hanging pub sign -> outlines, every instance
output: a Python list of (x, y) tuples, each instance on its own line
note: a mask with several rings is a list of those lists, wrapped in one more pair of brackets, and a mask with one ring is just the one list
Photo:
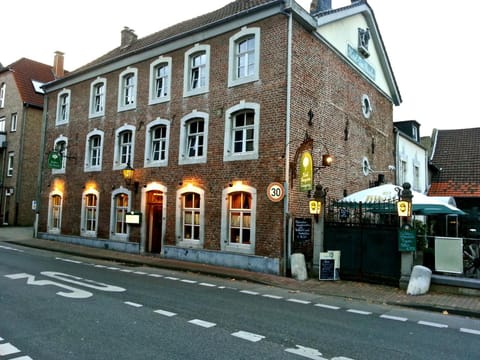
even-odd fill
[(299, 178), (300, 184), (300, 191), (306, 192), (313, 190), (313, 163), (312, 156), (310, 151), (304, 151), (300, 159), (300, 174)]
[(51, 169), (61, 169), (62, 167), (62, 155), (57, 151), (51, 151), (48, 155), (48, 168)]

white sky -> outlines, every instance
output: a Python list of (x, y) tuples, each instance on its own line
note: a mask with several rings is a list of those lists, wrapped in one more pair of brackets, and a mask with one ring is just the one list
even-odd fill
[[(433, 128), (446, 129), (480, 127), (476, 106), (479, 100), (478, 92), (471, 89), (480, 83), (480, 69), (476, 55), (478, 31), (477, 0), (367, 0), (374, 12), (403, 100), (402, 104), (394, 109), (394, 121), (415, 120), (421, 124), (421, 136), (430, 135)], [(120, 45), (120, 33), (124, 26), (134, 29), (139, 38), (149, 35), (168, 26), (222, 7), (232, 0), (164, 0), (160, 1), (142, 0), (117, 0), (113, 2), (98, 0), (84, 0), (78, 3), (62, 0), (16, 0), (2, 4), (2, 16), (0, 22), (5, 35), (0, 44), (0, 61), (4, 66), (24, 57), (47, 64), (53, 64), (54, 51), (59, 50), (65, 53), (65, 68), (72, 71)], [(331, 0), (334, 8), (349, 4), (350, 0)], [(296, 0), (308, 11), (311, 0)]]

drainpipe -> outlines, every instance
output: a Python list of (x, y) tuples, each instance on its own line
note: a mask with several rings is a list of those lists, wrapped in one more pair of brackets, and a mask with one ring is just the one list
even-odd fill
[(19, 150), (18, 159), (18, 170), (16, 179), (15, 190), (15, 200), (16, 208), (14, 220), (14, 225), (18, 225), (18, 206), (20, 197), (22, 180), (23, 174), (23, 165), (21, 166), (24, 162), (24, 144), (27, 114), (30, 107), (28, 103), (24, 103), (22, 114), (22, 118), (21, 133)]
[(292, 40), (293, 18), (291, 10), (290, 9), (288, 17), (287, 51), (287, 81), (286, 114), (286, 120), (285, 124), (286, 128), (285, 149), (284, 157), (285, 159), (285, 177), (284, 186), (285, 190), (284, 205), (284, 235), (285, 233), (284, 255), (283, 274), (285, 277), (289, 258), (291, 252), (291, 238), (292, 234), (291, 229), (291, 220), (289, 212), (289, 191), (290, 187), (289, 183), (290, 169), (290, 163), (289, 159), (290, 149), (290, 137), (291, 115), (291, 88), (292, 78), (291, 73), (292, 65)]

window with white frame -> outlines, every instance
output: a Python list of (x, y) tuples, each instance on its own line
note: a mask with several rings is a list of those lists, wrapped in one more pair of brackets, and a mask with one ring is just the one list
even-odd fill
[(171, 57), (161, 57), (150, 64), (150, 76), (149, 99), (149, 104), (154, 104), (169, 101), (170, 99), (171, 77)]
[(114, 166), (114, 170), (122, 169), (128, 164), (133, 166), (134, 152), (134, 143), (135, 127), (131, 125), (125, 125), (116, 130), (115, 149)]
[(13, 176), (14, 166), (14, 159), (15, 153), (13, 152), (9, 152), (8, 155), (8, 159), (6, 176), (11, 177)]
[(102, 166), (103, 144), (104, 132), (100, 130), (95, 129), (87, 134), (86, 140), (85, 155), (85, 162), (84, 171), (102, 171)]
[(169, 135), (170, 129), (170, 122), (167, 120), (158, 118), (147, 125), (146, 130), (146, 137), (145, 156), (144, 167), (151, 167), (166, 166), (168, 163)]
[(137, 81), (137, 72), (138, 72), (136, 68), (128, 68), (120, 74), (119, 79), (118, 104), (118, 111), (121, 111), (133, 109), (136, 107)]
[(259, 149), (260, 109), (259, 104), (253, 103), (247, 103), (243, 101), (226, 111), (224, 145), (224, 161), (247, 160), (251, 160), (258, 159), (259, 153)]
[(0, 85), (0, 108), (4, 108), (5, 104), (6, 86), (5, 82)]
[(111, 239), (124, 241), (128, 240), (129, 228), (126, 221), (126, 216), (129, 210), (130, 204), (130, 191), (123, 188), (115, 190), (112, 194), (112, 203), (111, 210), (112, 208), (111, 219)]
[(6, 124), (6, 118), (4, 117), (0, 117), (0, 132), (5, 132)]
[(82, 207), (81, 220), (81, 235), (88, 237), (97, 237), (98, 216), (99, 198), (99, 194), (97, 190), (90, 189), (83, 193)]
[(414, 164), (413, 167), (413, 190), (421, 192), (423, 192), (423, 189), (420, 188), (420, 168), (419, 164)]
[(230, 87), (258, 80), (259, 76), (260, 48), (260, 28), (245, 28), (230, 38), (229, 43), (229, 67), (228, 86)]
[(179, 164), (205, 163), (207, 159), (208, 124), (208, 120), (209, 118), (207, 113), (194, 111), (183, 118), (182, 117), (180, 135)]
[(223, 195), (224, 201), (222, 209), (222, 250), (252, 254), (255, 252), (255, 232), (256, 210), (256, 189), (243, 185), (234, 185), (223, 191)]
[(184, 76), (184, 96), (190, 96), (205, 93), (209, 91), (209, 81), (210, 59), (210, 45), (201, 45), (197, 44), (185, 53), (185, 62), (184, 67), (185, 71)]
[(98, 78), (91, 83), (90, 96), (90, 106), (89, 117), (91, 118), (105, 115), (106, 91), (106, 85), (107, 83), (105, 78)]
[(18, 117), (17, 113), (13, 113), (11, 116), (10, 130), (11, 132), (15, 132), (17, 129), (17, 125)]
[(399, 163), (398, 178), (399, 176), (399, 184), (402, 184), (407, 181), (407, 160), (401, 159)]
[(203, 247), (204, 235), (204, 190), (188, 184), (187, 187), (180, 189), (177, 193), (177, 206), (176, 227), (177, 245), (182, 246), (195, 247), (199, 248)]
[(57, 110), (56, 125), (60, 125), (63, 124), (68, 123), (70, 114), (71, 91), (67, 89), (63, 89), (58, 95), (57, 98)]
[(49, 200), (48, 210), (47, 231), (50, 233), (60, 233), (61, 231), (62, 210), (63, 200), (63, 194), (57, 191), (55, 191), (50, 193)]
[(68, 140), (65, 136), (60, 136), (55, 140), (54, 147), (54, 151), (56, 151), (62, 158), (62, 167), (59, 169), (52, 169), (52, 173), (56, 174), (61, 173), (65, 173), (66, 168), (67, 154), (68, 150), (67, 148), (68, 144)]

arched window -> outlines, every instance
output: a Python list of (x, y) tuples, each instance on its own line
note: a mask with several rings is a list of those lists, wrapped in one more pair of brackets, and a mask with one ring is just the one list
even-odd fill
[(47, 231), (50, 233), (54, 233), (58, 234), (61, 232), (62, 212), (63, 198), (63, 194), (59, 192), (55, 191), (50, 193), (49, 200), (48, 210)]
[(97, 237), (98, 220), (99, 198), (99, 194), (97, 190), (89, 189), (83, 193), (82, 198), (82, 203), (81, 226), (81, 235), (88, 237)]

